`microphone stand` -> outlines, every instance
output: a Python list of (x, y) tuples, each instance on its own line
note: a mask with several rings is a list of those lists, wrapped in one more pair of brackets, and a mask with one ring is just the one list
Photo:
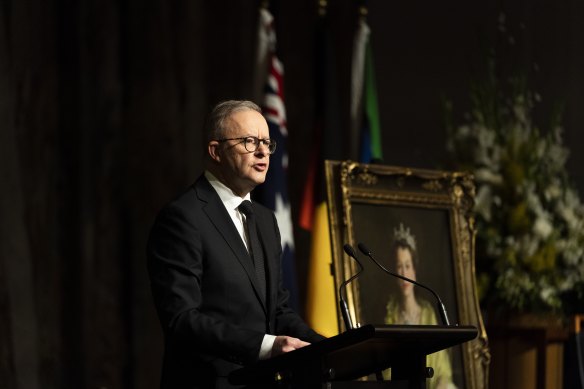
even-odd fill
[[(361, 262), (357, 259), (356, 254), (352, 246), (345, 244), (344, 247), (345, 252), (358, 263), (361, 269), (360, 273), (363, 269)], [(383, 380), (383, 376), (381, 371), (376, 371), (375, 373), (377, 381), (382, 382)]]
[(352, 258), (357, 261), (359, 267), (359, 271), (341, 284), (339, 288), (339, 307), (341, 311), (344, 323), (348, 331), (349, 330), (354, 328), (351, 320), (347, 304), (345, 299), (343, 296), (343, 290), (346, 296), (346, 288), (347, 284), (351, 282), (361, 274), (364, 268), (360, 261), (356, 257), (355, 252), (352, 246), (346, 243), (343, 247), (345, 252)]

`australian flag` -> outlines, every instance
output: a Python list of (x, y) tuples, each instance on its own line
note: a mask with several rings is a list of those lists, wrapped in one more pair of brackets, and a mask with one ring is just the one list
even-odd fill
[(268, 66), (267, 79), (265, 85), (262, 109), (270, 130), (270, 138), (277, 143), (276, 151), (270, 158), (270, 165), (265, 183), (259, 186), (254, 193), (254, 199), (266, 206), (274, 210), (280, 230), (283, 254), (282, 259), (282, 266), (284, 287), (290, 291), (290, 304), (294, 309), (298, 310), (298, 289), (296, 281), (296, 272), (294, 260), (294, 245), (292, 220), (290, 204), (288, 194), (288, 164), (286, 115), (284, 101), (283, 78), (283, 66), (275, 54), (275, 33), (273, 28), (271, 15), (263, 8), (264, 16), (268, 22), (265, 24), (269, 30)]

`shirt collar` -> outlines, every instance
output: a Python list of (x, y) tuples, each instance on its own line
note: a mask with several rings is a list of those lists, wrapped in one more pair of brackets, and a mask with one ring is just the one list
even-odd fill
[(206, 170), (204, 174), (207, 179), (219, 196), (221, 200), (227, 209), (230, 210), (236, 209), (240, 205), (242, 201), (247, 200), (251, 200), (250, 193), (246, 194), (243, 198), (237, 195), (228, 187), (216, 178), (210, 171)]

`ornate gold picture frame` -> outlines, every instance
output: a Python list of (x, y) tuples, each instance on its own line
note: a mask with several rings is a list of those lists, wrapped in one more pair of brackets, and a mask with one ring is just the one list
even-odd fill
[[(474, 340), (449, 349), (433, 367), (435, 371), (443, 371), (450, 387), (476, 389), (487, 388), (488, 378), (489, 350), (476, 291), (474, 264), (474, 221), (472, 212), (475, 190), (471, 174), (426, 170), (357, 163), (350, 161), (326, 161), (325, 165), (336, 294), (341, 283), (359, 271), (357, 263), (344, 252), (343, 245), (347, 243), (354, 247), (365, 271), (348, 286), (346, 296), (352, 322), (358, 324), (443, 324), (432, 294), (381, 271), (371, 259), (357, 250), (359, 243), (367, 247), (373, 257), (390, 271), (403, 275), (431, 288), (440, 296), (447, 310), (451, 325), (475, 325), (480, 335)], [(400, 239), (415, 248), (407, 250), (397, 248), (396, 243)], [(345, 328), (340, 311), (338, 316), (339, 328)], [(410, 304), (412, 294), (416, 303)]]

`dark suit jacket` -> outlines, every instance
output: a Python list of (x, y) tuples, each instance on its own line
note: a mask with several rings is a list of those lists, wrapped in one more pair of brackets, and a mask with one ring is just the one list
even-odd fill
[(218, 195), (205, 177), (201, 176), (196, 183), (163, 209), (157, 217), (148, 241), (148, 266), (153, 296), (165, 338), (165, 350), (161, 384), (162, 388), (200, 388), (229, 387), (226, 377), (232, 370), (256, 361), (264, 334), (295, 336), (311, 343), (323, 338), (311, 330), (287, 304), (288, 294), (282, 287), (280, 234), (273, 212), (255, 203), (253, 205), (266, 257), (267, 299), (265, 303), (259, 298), (253, 263), (237, 230)]

